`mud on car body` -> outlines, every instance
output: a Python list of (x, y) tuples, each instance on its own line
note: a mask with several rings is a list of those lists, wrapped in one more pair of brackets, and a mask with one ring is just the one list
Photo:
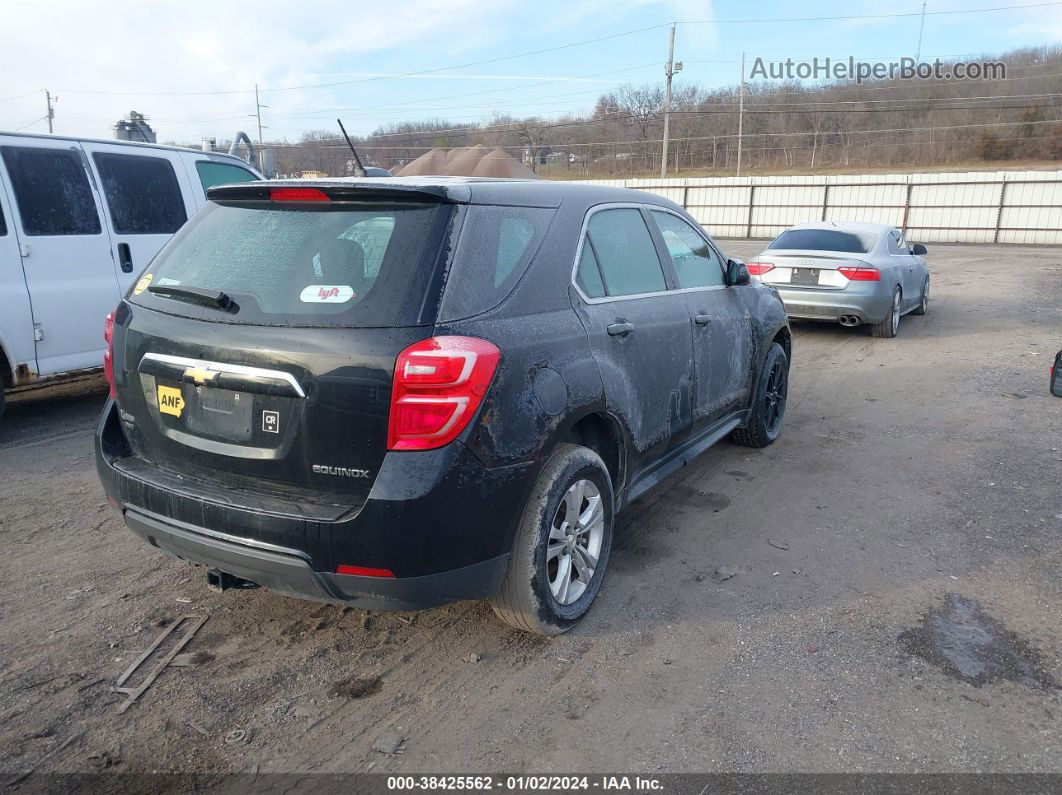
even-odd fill
[(782, 304), (773, 288), (751, 283), (742, 263), (726, 260), (693, 219), (666, 199), (634, 191), (546, 182), (442, 178), (257, 183), (213, 189), (209, 204), (171, 241), (107, 321), (108, 373), (114, 387), (97, 429), (97, 467), (105, 488), (135, 534), (171, 555), (211, 567), (215, 584), (257, 584), (293, 596), (379, 609), (415, 609), (463, 599), (490, 599), (499, 617), (525, 630), (550, 634), (565, 631), (587, 611), (607, 569), (616, 512), (724, 436), (763, 447), (779, 435), (786, 399), (790, 337)]

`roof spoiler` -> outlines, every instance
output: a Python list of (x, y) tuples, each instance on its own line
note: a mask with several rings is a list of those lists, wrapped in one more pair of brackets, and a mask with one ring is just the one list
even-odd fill
[[(391, 200), (448, 202), (459, 203), (467, 202), (470, 197), (468, 188), (461, 185), (459, 191), (443, 186), (406, 185), (390, 182), (363, 182), (344, 184), (328, 183), (321, 180), (275, 183), (250, 182), (212, 187), (205, 192), (208, 200), (216, 202), (268, 202), (272, 200), (271, 191), (280, 188), (310, 188), (326, 195), (329, 201), (342, 202), (386, 201)], [(455, 196), (455, 192), (465, 195)]]

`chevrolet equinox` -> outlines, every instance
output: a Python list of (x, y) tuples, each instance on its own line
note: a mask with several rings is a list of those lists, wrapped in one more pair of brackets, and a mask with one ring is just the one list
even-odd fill
[(551, 635), (567, 630), (585, 614), (598, 594), (608, 564), (617, 512), (728, 434), (736, 443), (762, 448), (777, 439), (785, 412), (791, 339), (783, 305), (773, 287), (752, 283), (743, 263), (726, 259), (693, 218), (670, 200), (631, 190), (551, 182), (424, 177), (297, 182), (258, 182), (212, 188), (206, 205), (164, 248), (105, 322), (106, 372), (112, 388), (96, 436), (97, 467), (105, 489), (135, 535), (176, 558), (208, 566), (210, 583), (221, 588), (262, 586), (290, 596), (377, 609), (419, 609), (455, 600), (487, 599), (501, 619), (523, 630)]

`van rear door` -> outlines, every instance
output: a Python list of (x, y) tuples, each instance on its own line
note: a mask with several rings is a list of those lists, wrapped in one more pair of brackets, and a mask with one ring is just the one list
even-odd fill
[(177, 151), (105, 143), (85, 142), (81, 146), (87, 154), (107, 210), (106, 216), (112, 242), (112, 255), (120, 291), (123, 295), (161, 248), (196, 210), (186, 172)]
[(85, 153), (77, 143), (69, 140), (0, 135), (0, 172), (14, 198), (14, 224), (20, 245), (22, 263), (37, 331), (35, 349), (39, 372), (42, 376), (102, 365), (104, 345), (102, 334), (103, 319), (118, 303), (119, 289), (112, 260), (111, 243), (102, 219), (102, 206)]
[(33, 322), (29, 297), (25, 282), (18, 242), (13, 223), (9, 200), (5, 190), (4, 179), (0, 175), (0, 308), (0, 352), (6, 356), (11, 371), (0, 374), (0, 390), (6, 382), (7, 378), (17, 371), (20, 364), (24, 364), (35, 373), (37, 369), (33, 337)]

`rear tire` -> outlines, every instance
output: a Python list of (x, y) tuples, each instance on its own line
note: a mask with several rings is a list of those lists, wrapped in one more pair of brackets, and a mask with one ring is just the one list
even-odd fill
[(541, 635), (558, 635), (571, 629), (588, 611), (599, 591), (606, 571), (612, 540), (614, 521), (612, 483), (607, 469), (601, 458), (589, 448), (564, 443), (556, 449), (540, 474), (530, 495), (517, 531), (507, 571), (499, 591), (490, 601), (496, 615), (503, 621), (520, 630)]
[(916, 308), (911, 311), (912, 315), (925, 315), (928, 310), (929, 291), (930, 283), (928, 275), (923, 285), (920, 301)]
[(895, 338), (898, 333), (900, 321), (900, 308), (902, 295), (901, 290), (898, 286), (894, 291), (892, 301), (891, 310), (884, 320), (871, 326), (871, 332), (873, 337), (880, 338)]
[(780, 435), (787, 401), (789, 362), (784, 350), (778, 343), (772, 343), (764, 360), (753, 397), (752, 410), (748, 425), (732, 432), (731, 437), (734, 442), (747, 447), (762, 448), (772, 444)]

